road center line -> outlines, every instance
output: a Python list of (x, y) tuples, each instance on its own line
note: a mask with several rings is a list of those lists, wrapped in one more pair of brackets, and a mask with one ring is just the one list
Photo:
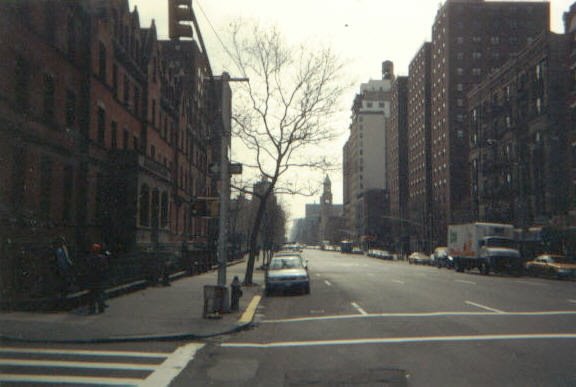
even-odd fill
[(324, 283), (328, 286), (332, 286), (332, 284), (327, 280), (325, 280)]
[(477, 283), (472, 281), (462, 280), (454, 280), (454, 282), (462, 283), (466, 284), (477, 285)]
[(387, 338), (374, 338), (354, 339), (332, 340), (304, 341), (295, 341), (260, 343), (251, 343), (247, 342), (241, 343), (223, 343), (220, 347), (231, 348), (275, 348), (298, 347), (330, 346), (339, 345), (356, 345), (379, 344), (394, 344), (417, 343), (444, 342), (461, 342), (484, 341), (527, 340), (576, 339), (576, 333), (549, 334), (547, 333), (537, 333), (535, 334), (509, 334), (454, 336), (405, 337)]
[(361, 314), (365, 316), (369, 314), (368, 313), (360, 307), (357, 303), (353, 302), (350, 304)]
[(403, 285), (405, 284), (405, 282), (400, 280), (392, 280), (392, 282), (397, 283)]
[(575, 303), (576, 305), (576, 300), (570, 299), (569, 298), (568, 302), (573, 303)]
[(501, 314), (506, 312), (496, 309), (480, 304), (469, 301), (464, 302), (469, 305), (470, 305), (483, 309), (497, 313)]

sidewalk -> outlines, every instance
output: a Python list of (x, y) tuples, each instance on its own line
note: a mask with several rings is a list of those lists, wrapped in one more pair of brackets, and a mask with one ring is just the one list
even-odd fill
[[(27, 312), (0, 312), (0, 340), (11, 340), (35, 342), (54, 342), (85, 343), (189, 339), (202, 338), (234, 332), (245, 328), (251, 324), (261, 295), (264, 282), (264, 271), (255, 270), (253, 280), (256, 285), (251, 287), (242, 287), (243, 295), (240, 299), (240, 312), (226, 313), (219, 319), (203, 319), (204, 295), (204, 285), (217, 285), (217, 270), (200, 275), (180, 278), (172, 282), (170, 287), (150, 287), (107, 300), (108, 307), (104, 313), (89, 315), (85, 306), (72, 311), (49, 313)], [(227, 266), (227, 280), (228, 286), (236, 274), (242, 281), (245, 272), (246, 260)]]

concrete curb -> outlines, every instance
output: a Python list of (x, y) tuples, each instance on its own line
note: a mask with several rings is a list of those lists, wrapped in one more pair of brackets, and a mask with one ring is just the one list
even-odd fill
[(55, 344), (93, 344), (116, 343), (144, 342), (163, 341), (198, 340), (206, 339), (223, 335), (236, 333), (249, 328), (253, 326), (256, 311), (262, 299), (259, 291), (257, 291), (239, 319), (237, 321), (233, 327), (220, 331), (208, 334), (201, 335), (192, 333), (179, 333), (159, 335), (124, 336), (100, 338), (78, 339), (62, 339), (58, 340), (44, 339), (29, 339), (0, 335), (0, 342), (34, 343)]

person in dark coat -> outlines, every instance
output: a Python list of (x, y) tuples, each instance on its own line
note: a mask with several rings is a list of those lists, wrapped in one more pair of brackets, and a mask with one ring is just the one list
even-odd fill
[(57, 285), (60, 297), (64, 298), (70, 290), (74, 282), (73, 265), (67, 246), (66, 241), (62, 236), (53, 241), (53, 250), (56, 267), (56, 274), (58, 283)]
[(103, 313), (106, 306), (105, 301), (106, 276), (107, 276), (109, 264), (107, 256), (102, 251), (102, 246), (96, 243), (91, 246), (89, 255), (87, 259), (87, 263), (86, 267), (87, 271), (86, 276), (86, 283), (89, 294), (89, 311), (91, 314), (96, 313)]

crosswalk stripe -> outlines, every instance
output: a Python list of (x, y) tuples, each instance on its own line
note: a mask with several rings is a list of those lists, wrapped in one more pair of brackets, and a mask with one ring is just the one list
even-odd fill
[(142, 381), (141, 379), (127, 378), (88, 377), (78, 376), (65, 376), (43, 375), (30, 375), (8, 374), (0, 374), (0, 382), (24, 382), (47, 383), (70, 384), (85, 384), (119, 386), (138, 386)]
[(196, 343), (192, 343), (187, 345), (180, 347), (167, 358), (165, 362), (158, 367), (154, 373), (148, 376), (145, 381), (139, 384), (141, 387), (147, 387), (168, 386), (173, 379), (179, 374), (194, 357), (196, 352), (202, 348), (205, 344)]
[(94, 356), (121, 357), (157, 358), (167, 358), (172, 353), (154, 352), (146, 352), (124, 351), (104, 351), (82, 350), (74, 350), (58, 349), (58, 350), (39, 348), (24, 348), (4, 347), (0, 347), (0, 353), (47, 354), (58, 354), (73, 355)]
[(132, 370), (139, 370), (152, 371), (156, 369), (158, 365), (145, 365), (125, 363), (108, 363), (73, 361), (59, 361), (37, 360), (24, 360), (12, 359), (8, 360), (0, 359), (0, 366), (16, 366), (39, 367), (48, 367), (71, 368), (98, 369)]

